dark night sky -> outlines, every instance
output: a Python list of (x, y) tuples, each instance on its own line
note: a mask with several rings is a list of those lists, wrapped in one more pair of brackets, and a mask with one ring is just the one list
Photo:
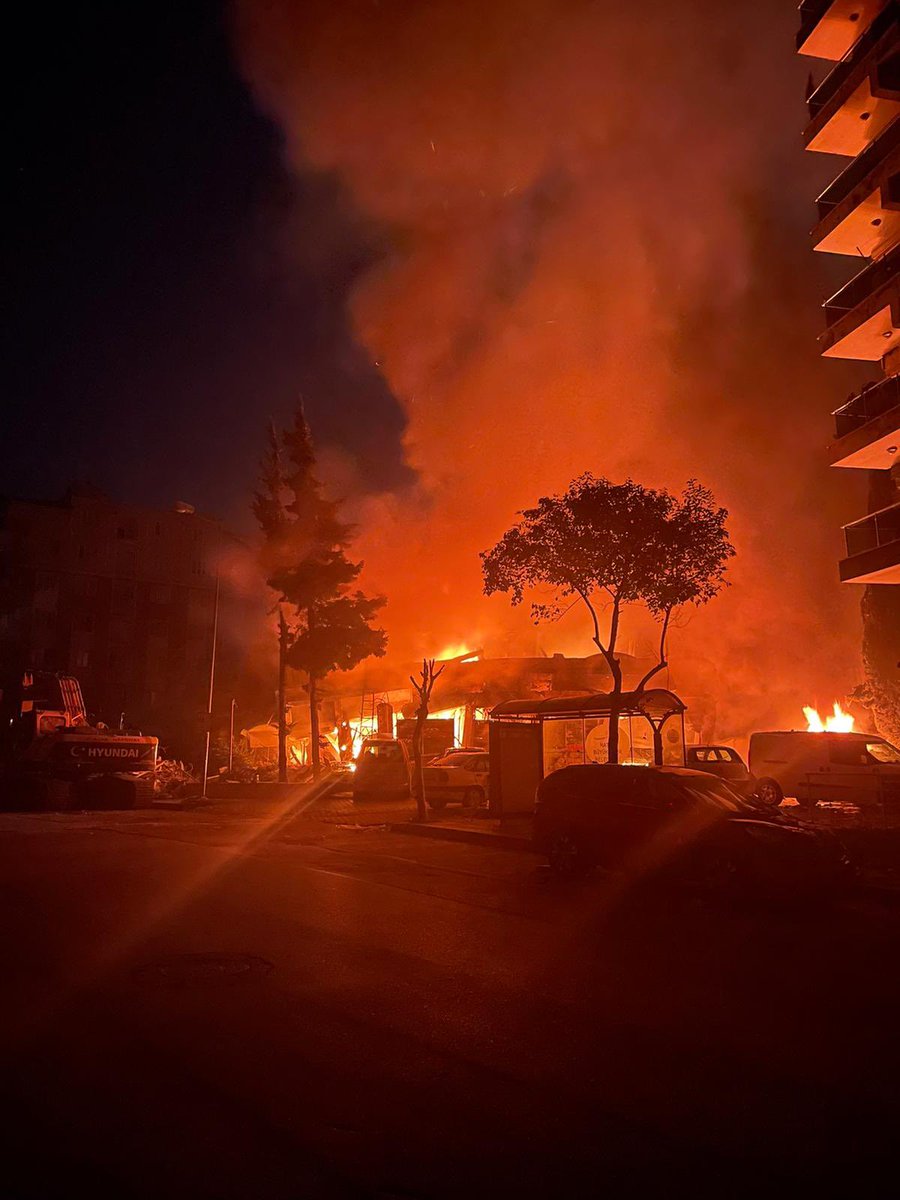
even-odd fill
[(17, 138), (8, 162), (14, 199), (8, 272), (11, 316), (5, 327), (6, 410), (0, 458), (0, 492), (53, 498), (75, 477), (89, 480), (123, 500), (166, 505), (182, 498), (242, 525), (267, 419), (286, 420), (301, 391), (320, 444), (338, 443), (355, 457), (364, 487), (395, 486), (407, 477), (400, 450), (401, 409), (346, 327), (344, 300), (354, 278), (378, 253), (377, 231), (363, 228), (333, 180), (319, 176), (289, 179), (280, 163), (280, 134), (255, 108), (232, 63), (222, 4), (168, 5), (95, 3), (58, 10), (48, 30), (44, 11), (35, 8), (23, 43)]

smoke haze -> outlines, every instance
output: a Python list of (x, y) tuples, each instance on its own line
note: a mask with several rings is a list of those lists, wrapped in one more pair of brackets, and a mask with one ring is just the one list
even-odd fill
[[(862, 512), (861, 486), (825, 462), (830, 412), (859, 381), (858, 368), (817, 359), (818, 302), (854, 265), (812, 255), (806, 237), (816, 193), (840, 163), (801, 152), (803, 82), (810, 65), (792, 57), (795, 8), (781, 0), (731, 6), (718, 0), (657, 1), (629, 6), (598, 0), (459, 0), (334, 2), (239, 0), (234, 23), (237, 54), (261, 104), (280, 124), (292, 169), (336, 175), (383, 239), (384, 251), (363, 276), (350, 301), (353, 328), (409, 417), (402, 448), (418, 482), (398, 493), (371, 494), (356, 487), (357, 469), (336, 446), (323, 457), (336, 487), (353, 498), (370, 585), (389, 595), (386, 622), (397, 654), (438, 653), (446, 644), (485, 644), (496, 653), (535, 649), (535, 631), (500, 598), (481, 597), (478, 552), (492, 545), (521, 509), (585, 471), (677, 489), (696, 476), (727, 506), (736, 549), (729, 591), (676, 628), (671, 644), (672, 680), (686, 693), (712, 691), (719, 701), (720, 737), (762, 725), (797, 723), (801, 704), (841, 697), (858, 679), (859, 593), (836, 582), (840, 523)], [(590, 653), (587, 629), (575, 613), (536, 636), (545, 649)], [(635, 646), (650, 632), (639, 619), (627, 631)]]

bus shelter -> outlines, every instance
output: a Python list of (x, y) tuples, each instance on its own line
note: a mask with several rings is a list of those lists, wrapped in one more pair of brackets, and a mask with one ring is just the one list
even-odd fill
[[(489, 725), (491, 812), (499, 816), (533, 811), (535, 790), (542, 777), (572, 764), (607, 762), (611, 697), (607, 692), (590, 695), (510, 701), (499, 704), (490, 712)], [(623, 764), (683, 766), (685, 762), (684, 703), (672, 692), (662, 688), (622, 693), (618, 698), (618, 761)]]

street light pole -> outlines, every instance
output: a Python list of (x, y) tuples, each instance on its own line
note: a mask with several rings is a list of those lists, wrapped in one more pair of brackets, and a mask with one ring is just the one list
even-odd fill
[(202, 782), (201, 798), (207, 798), (207, 784), (211, 731), (216, 660), (219, 605), (219, 589), (220, 585), (219, 572), (217, 568), (215, 581), (214, 616), (213, 625), (207, 715)]
[(228, 766), (229, 776), (232, 772), (233, 758), (234, 724), (234, 717), (236, 702), (234, 697), (232, 697), (230, 707), (229, 747)]

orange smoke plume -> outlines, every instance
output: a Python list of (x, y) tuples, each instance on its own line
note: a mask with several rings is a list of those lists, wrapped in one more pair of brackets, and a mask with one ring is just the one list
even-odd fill
[[(857, 597), (837, 582), (839, 486), (817, 455), (828, 435), (827, 414), (853, 372), (816, 359), (817, 299), (826, 292), (804, 238), (821, 169), (798, 145), (803, 69), (792, 59), (793, 12), (779, 0), (746, 7), (705, 0), (640, 5), (525, 0), (338, 3), (327, 0), (239, 0), (235, 23), (237, 51), (258, 98), (284, 129), (287, 159), (297, 172), (336, 172), (358, 208), (384, 235), (387, 251), (358, 280), (351, 302), (353, 326), (409, 415), (404, 453), (420, 479), (412, 494), (357, 495), (354, 502), (371, 583), (390, 597), (386, 617), (394, 653), (415, 657), (456, 641), (498, 653), (546, 649), (590, 654), (588, 634), (574, 615), (535, 635), (502, 599), (481, 596), (478, 551), (490, 546), (523, 508), (586, 470), (676, 488), (695, 475), (729, 508), (737, 556), (729, 592), (673, 632), (670, 659), (679, 689), (718, 697), (718, 736), (790, 720), (798, 687), (847, 691), (857, 676)], [(637, 647), (649, 632), (638, 620), (630, 632)], [(344, 495), (353, 483), (345, 462), (339, 476)]]

